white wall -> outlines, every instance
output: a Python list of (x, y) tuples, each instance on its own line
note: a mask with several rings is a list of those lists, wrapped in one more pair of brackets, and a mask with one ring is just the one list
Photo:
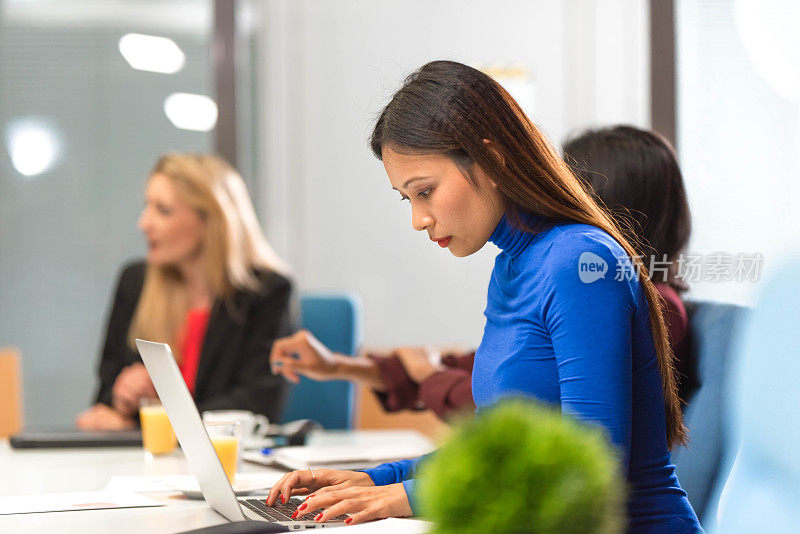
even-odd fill
[(800, 170), (800, 55), (800, 4), (794, 0), (776, 0), (766, 3), (755, 0), (716, 0), (711, 2), (677, 1), (678, 147), (693, 216), (693, 236), (689, 248), (696, 256), (706, 256), (721, 252), (729, 255), (758, 253), (763, 256), (763, 272), (758, 282), (714, 281), (704, 276), (692, 285), (692, 295), (699, 298), (752, 304), (759, 291), (759, 283), (789, 257), (800, 254)]
[(410, 227), (410, 209), (399, 202), (399, 195), (391, 190), (381, 165), (371, 154), (366, 143), (375, 117), (409, 72), (430, 60), (448, 58), (474, 65), (520, 65), (530, 72), (535, 96), (531, 111), (534, 121), (556, 142), (569, 132), (592, 125), (623, 122), (649, 126), (647, 12), (645, 0), (551, 2), (546, 0), (440, 1), (273, 0), (264, 4), (261, 58), (262, 162), (262, 219), (275, 246), (294, 266), (302, 289), (344, 289), (359, 292), (366, 306), (365, 341), (369, 345), (382, 344), (456, 342), (475, 345), (481, 338), (488, 276), (497, 250), (491, 245), (468, 259), (456, 259)]

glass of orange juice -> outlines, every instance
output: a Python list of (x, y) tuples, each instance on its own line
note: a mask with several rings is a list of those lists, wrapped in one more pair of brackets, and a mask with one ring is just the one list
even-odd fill
[(145, 398), (140, 401), (140, 407), (139, 411), (142, 435), (143, 446), (145, 450), (154, 455), (166, 454), (173, 451), (177, 445), (177, 439), (165, 410), (158, 399), (149, 399)]
[(231, 484), (234, 483), (237, 469), (239, 450), (239, 421), (232, 421), (230, 422), (204, 422), (204, 425), (219, 458), (225, 472)]

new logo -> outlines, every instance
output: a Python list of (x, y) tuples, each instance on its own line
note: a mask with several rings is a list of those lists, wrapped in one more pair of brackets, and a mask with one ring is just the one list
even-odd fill
[(602, 257), (590, 252), (583, 252), (579, 258), (578, 267), (578, 272), (580, 280), (584, 283), (592, 283), (599, 279), (604, 278), (608, 271), (608, 264)]

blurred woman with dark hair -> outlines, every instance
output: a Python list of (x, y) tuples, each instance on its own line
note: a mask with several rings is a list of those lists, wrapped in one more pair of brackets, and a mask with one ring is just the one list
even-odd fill
[[(668, 335), (662, 312), (661, 299), (637, 252), (606, 210), (602, 209), (513, 98), (493, 79), (476, 69), (451, 61), (434, 61), (413, 73), (384, 109), (373, 129), (370, 147), (383, 164), (393, 189), (411, 203), (411, 226), (457, 257), (470, 256), (490, 241), (500, 248), (488, 287), (485, 330), (474, 360), (471, 392), (479, 413), (504, 398), (523, 395), (553, 404), (564, 413), (603, 428), (619, 454), (620, 471), (625, 474), (630, 489), (627, 512), (629, 532), (699, 533), (700, 526), (670, 462), (670, 449), (686, 442)], [(415, 470), (418, 459), (388, 463), (362, 472), (330, 470), (296, 471), (286, 475), (272, 487), (266, 503), (313, 491), (298, 511), (322, 509), (317, 522), (348, 513), (350, 525), (382, 517), (413, 515), (415, 507)], [(330, 352), (309, 335), (276, 341), (271, 354), (273, 364), (313, 353), (326, 358)], [(488, 465), (463, 468), (488, 469)]]
[(567, 141), (563, 146), (564, 158), (588, 189), (611, 213), (648, 268), (651, 279), (663, 300), (665, 317), (674, 354), (681, 400), (688, 401), (696, 384), (687, 361), (688, 314), (680, 296), (689, 288), (679, 275), (679, 257), (687, 245), (691, 234), (691, 215), (682, 175), (673, 147), (664, 137), (655, 132), (624, 125), (599, 129), (589, 130)]

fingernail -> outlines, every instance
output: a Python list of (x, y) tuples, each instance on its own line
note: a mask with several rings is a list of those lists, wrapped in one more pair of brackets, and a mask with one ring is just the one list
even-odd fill
[(307, 504), (303, 503), (305, 504), (301, 504), (297, 509), (299, 511), (301, 511), (307, 508)]
[(287, 498), (286, 496), (282, 494), (281, 497), (281, 501), (284, 503), (286, 503), (288, 499)]
[(315, 517), (315, 521), (320, 521), (323, 515), (321, 512), (319, 515)]
[(350, 524), (353, 520), (353, 518), (352, 517), (348, 517), (345, 521), (345, 524)]
[(296, 519), (298, 514), (299, 508), (297, 510), (291, 514), (291, 518), (294, 519)]

